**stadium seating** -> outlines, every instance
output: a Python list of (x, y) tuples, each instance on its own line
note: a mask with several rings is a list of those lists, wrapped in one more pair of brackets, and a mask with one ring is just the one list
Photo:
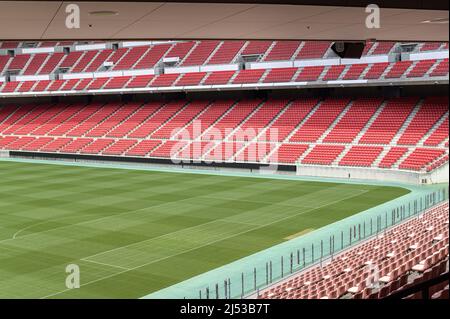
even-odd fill
[(328, 49), (331, 45), (331, 43), (326, 41), (307, 41), (306, 43), (305, 41), (303, 46), (296, 57), (296, 59), (309, 59), (320, 58), (324, 57), (325, 54)]
[(328, 145), (320, 144), (313, 147), (312, 149), (305, 157), (301, 162), (303, 164), (331, 165), (336, 158), (341, 154), (345, 147), (342, 145)]
[(231, 63), (245, 44), (245, 42), (243, 41), (224, 41), (222, 44), (212, 56), (208, 62), (206, 63), (211, 65), (218, 64), (227, 64)]
[[(259, 299), (330, 299), (334, 298), (351, 299), (382, 299), (402, 289), (415, 285), (439, 275), (447, 271), (449, 248), (449, 241), (448, 220), (449, 216), (448, 201), (430, 208), (416, 218), (412, 218), (357, 246), (343, 251), (326, 262), (308, 268), (259, 293)], [(378, 270), (378, 277), (371, 276), (371, 269), (368, 265), (376, 266)], [(440, 291), (440, 289), (431, 290), (430, 296)]]
[[(60, 47), (63, 43), (51, 42), (41, 43), (37, 46), (54, 44), (60, 48), (50, 53), (18, 54), (14, 56), (0, 55), (0, 74), (7, 70), (17, 70), (25, 75), (48, 74), (56, 72), (58, 68), (65, 68), (70, 73), (92, 72), (105, 71), (105, 62), (112, 63), (111, 71), (151, 69), (164, 58), (178, 58), (177, 66), (193, 66), (227, 64), (235, 62), (238, 55), (244, 56), (253, 55), (259, 56), (258, 61), (263, 62), (319, 59), (326, 57), (334, 57), (328, 53), (332, 42), (325, 41), (214, 41), (206, 40), (200, 41), (165, 42), (146, 45), (140, 45), (132, 47), (126, 47), (98, 49), (92, 48), (85, 51), (70, 51), (66, 53), (61, 52)], [(367, 43), (363, 55), (374, 55), (389, 54), (396, 44), (392, 42), (377, 42), (375, 43)], [(421, 77), (432, 67), (434, 59), (418, 62), (407, 76), (412, 77)], [(412, 61), (401, 61), (394, 64), (393, 69), (385, 76), (390, 79), (400, 77)], [(367, 75), (366, 79), (378, 79), (384, 70), (383, 63), (375, 63), (372, 71)], [(439, 64), (430, 76), (448, 75), (448, 58), (442, 64), (439, 60)], [(449, 50), (440, 43), (429, 43), (421, 46), (420, 51)], [(364, 71), (363, 64), (350, 70), (346, 79), (357, 78)], [(11, 49), (17, 49), (14, 45)], [(74, 44), (69, 42), (69, 46)]]
[(449, 62), (448, 58), (441, 61), (430, 74), (431, 77), (439, 76), (443, 76), (448, 75), (449, 71)]
[(273, 46), (268, 54), (265, 58), (264, 61), (282, 61), (291, 60), (298, 47), (300, 46), (300, 42), (298, 41), (277, 41)]
[(183, 66), (198, 65), (203, 65), (218, 45), (220, 41), (201, 41), (194, 49), (186, 58), (182, 64)]
[(368, 64), (352, 64), (347, 71), (343, 77), (344, 80), (354, 80), (359, 79), (361, 75), (368, 66)]
[(365, 144), (387, 144), (392, 140), (410, 114), (417, 103), (419, 99), (411, 98), (397, 98), (399, 99), (394, 99), (388, 102), (376, 119), (361, 138), (360, 143)]
[[(170, 153), (168, 139), (184, 140), (186, 154), (195, 154), (194, 138), (199, 138), (202, 158), (221, 145), (230, 145), (235, 152), (225, 160), (248, 161), (254, 143), (257, 150), (268, 149), (258, 161), (265, 162), (279, 159), (280, 163), (297, 164), (375, 167), (419, 171), (430, 171), (448, 161), (448, 103), (444, 98), (393, 98), (385, 100), (372, 98), (296, 99), (183, 101), (140, 103), (99, 103), (64, 105), (26, 105), (0, 108), (0, 112), (13, 114), (0, 119), (0, 131), (3, 149), (57, 152), (74, 152), (123, 156), (163, 157)], [(17, 54), (12, 56), (0, 54), (0, 72), (15, 70), (24, 75), (52, 75), (61, 68), (70, 73), (84, 73), (104, 71), (117, 71), (112, 78), (109, 74), (66, 79), (56, 76), (27, 79), (23, 81), (8, 81), (0, 83), (0, 94), (30, 93), (41, 94), (92, 90), (96, 93), (104, 90), (149, 89), (176, 87), (187, 89), (193, 86), (249, 86), (306, 82), (322, 83), (338, 80), (366, 80), (389, 81), (412, 79), (430, 79), (448, 75), (448, 58), (392, 62), (370, 62), (345, 65), (316, 65), (307, 60), (335, 57), (329, 41), (207, 41), (157, 42), (145, 45), (63, 52)], [(224, 68), (202, 70), (200, 66), (235, 63), (242, 56), (251, 56), (252, 61), (266, 63), (267, 67), (236, 70), (236, 66)], [(397, 46), (395, 42), (368, 42), (362, 55), (377, 56), (392, 53)], [(183, 73), (147, 74), (164, 58), (178, 58), (175, 67), (185, 67)], [(446, 44), (438, 43), (418, 44), (415, 52), (430, 52), (449, 49)], [(73, 45), (73, 42), (45, 41), (36, 47)], [(21, 42), (8, 41), (1, 44), (12, 50), (21, 46)], [(243, 130), (258, 132), (252, 137), (241, 135)], [(217, 138), (210, 136), (216, 129), (222, 135)], [(172, 136), (176, 129), (182, 129), (179, 136)], [(187, 132), (190, 137), (186, 140), (180, 136)], [(127, 73), (138, 69), (139, 73)], [(213, 147), (208, 141), (215, 140)]]
[[(170, 154), (169, 144), (165, 140), (183, 140), (188, 154), (193, 154), (195, 140), (203, 141), (199, 145), (206, 148), (200, 155), (204, 157), (206, 151), (211, 151), (211, 145), (205, 142), (214, 141), (216, 146), (227, 146), (236, 151), (228, 156), (215, 154), (222, 160), (248, 161), (254, 143), (262, 155), (257, 161), (290, 164), (350, 166), (423, 171), (435, 169), (448, 161), (448, 103), (445, 98), (429, 97), (425, 99), (413, 98), (396, 98), (385, 100), (374, 98), (361, 98), (357, 99), (331, 98), (320, 100), (312, 98), (287, 99), (199, 100), (175, 100), (167, 102), (90, 103), (59, 104), (35, 104), (17, 106), (11, 105), (0, 108), (0, 125), (1, 149), (52, 152), (68, 152), (125, 156), (146, 156)], [(156, 144), (165, 144), (159, 151), (150, 152)]]
[(433, 99), (429, 98), (422, 104), (418, 112), (414, 117), (407, 127), (404, 132), (398, 140), (398, 144), (407, 145), (413, 145), (417, 144), (420, 140), (437, 122), (448, 110), (448, 103), (446, 98), (435, 98)]
[(325, 101), (321, 103), (319, 107), (311, 116), (295, 133), (290, 139), (291, 142), (316, 142), (319, 137), (326, 131), (337, 117), (344, 109), (348, 104), (350, 100), (344, 99), (331, 99)]

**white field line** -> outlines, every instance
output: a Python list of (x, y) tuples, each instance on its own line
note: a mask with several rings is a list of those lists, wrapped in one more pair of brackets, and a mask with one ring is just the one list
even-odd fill
[(81, 260), (87, 262), (89, 262), (101, 265), (110, 267), (117, 268), (124, 270), (130, 270), (130, 268), (128, 268), (116, 265), (109, 264), (96, 261), (90, 260), (83, 258), (79, 260)]
[(148, 241), (153, 241), (153, 240), (162, 238), (167, 237), (173, 237), (175, 234), (200, 227), (203, 226), (222, 221), (223, 222), (227, 222), (231, 224), (240, 224), (250, 226), (256, 226), (258, 225), (242, 222), (227, 221), (226, 218), (220, 218), (222, 219), (217, 219), (204, 223), (185, 228), (148, 239), (140, 241), (140, 242), (133, 243), (123, 246), (118, 247), (108, 250), (92, 255), (83, 258), (84, 260), (88, 260), (89, 262), (89, 259), (97, 256), (105, 254), (122, 249), (136, 245), (139, 245)]
[[(92, 222), (97, 222), (105, 219), (117, 217), (130, 214), (138, 213), (138, 212), (174, 203), (191, 200), (195, 198), (202, 198), (220, 199), (240, 201), (253, 202), (249, 200), (231, 199), (225, 198), (217, 198), (210, 196), (198, 195), (200, 196), (191, 197), (170, 202), (166, 202), (159, 204), (121, 213), (102, 217), (81, 222), (62, 226), (53, 228), (39, 232), (32, 233), (24, 236), (17, 237), (20, 233), (31, 228), (47, 223), (52, 222), (63, 219), (69, 218), (73, 218), (75, 216), (68, 216), (40, 222), (26, 227), (17, 231), (11, 238), (0, 240), (0, 244), (6, 242), (19, 238), (19, 239), (24, 238), (35, 235), (44, 233), (63, 228), (81, 225), (88, 224)], [(298, 208), (298, 206), (293, 206), (284, 204), (256, 201), (253, 203), (266, 203), (272, 205), (276, 205), (290, 207)], [(300, 206), (303, 207), (309, 208), (306, 206)]]
[[(137, 213), (141, 211), (175, 203), (193, 199), (201, 196), (192, 197), (163, 203), (142, 208), (136, 210), (128, 211), (122, 213), (106, 216), (85, 221), (53, 228), (39, 232), (37, 232), (18, 237), (14, 237), (5, 239), (4, 240), (0, 240), (0, 244), (6, 242), (11, 241), (15, 239), (20, 239), (35, 235), (44, 233), (59, 229), (75, 226), (81, 225), (88, 224), (92, 222), (97, 222), (105, 219), (117, 217), (125, 215)], [(50, 220), (44, 222), (40, 222), (36, 224), (28, 226), (23, 229), (19, 230), (16, 234), (21, 232), (25, 230), (41, 224), (57, 220), (60, 219), (56, 219)]]
[[(76, 216), (65, 216), (61, 217), (44, 221), (33, 224), (19, 230), (12, 236), (14, 237), (4, 240), (10, 240), (18, 238), (18, 235), (22, 232), (31, 228), (48, 223), (53, 222), (59, 221), (61, 220), (73, 218), (78, 217)], [(54, 229), (61, 228), (59, 227), (55, 228), (52, 229)], [(3, 239), (0, 243), (4, 241)], [(38, 233), (33, 233), (33, 234), (37, 234)], [(64, 227), (66, 226), (62, 226), (60, 227)], [(21, 237), (25, 237), (27, 236), (23, 236)], [(32, 234), (28, 234), (31, 235), (33, 235)]]
[[(88, 285), (123, 274), (124, 273), (138, 269), (164, 260), (196, 250), (227, 239), (231, 238), (265, 227), (269, 226), (278, 222), (298, 216), (306, 213), (310, 211), (322, 208), (338, 202), (358, 196), (368, 192), (370, 190), (365, 190), (360, 193), (345, 197), (341, 198), (338, 200), (330, 202), (326, 204), (315, 207), (297, 214), (285, 217), (264, 225), (253, 228), (248, 230), (209, 242), (203, 245), (192, 248), (169, 256), (163, 257), (141, 265), (121, 271), (117, 273), (100, 278), (80, 285), (80, 287)], [(64, 290), (51, 294), (42, 297), (39, 299), (44, 299), (52, 297), (68, 291), (71, 289), (64, 289)], [(147, 239), (142, 242), (148, 241)]]
[(30, 225), (17, 231), (13, 236), (11, 239), (14, 239), (22, 232), (33, 227), (44, 224), (51, 222), (51, 220), (47, 220), (47, 221), (40, 222), (35, 224)]

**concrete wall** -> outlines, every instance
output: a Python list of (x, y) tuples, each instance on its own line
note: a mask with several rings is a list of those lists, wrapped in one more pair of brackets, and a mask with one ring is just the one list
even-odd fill
[(9, 151), (6, 151), (0, 150), (0, 158), (9, 158)]
[(422, 184), (444, 183), (449, 181), (448, 174), (448, 163), (442, 167), (430, 173), (425, 173), (408, 171), (372, 168), (340, 167), (318, 166), (297, 166), (297, 176), (323, 177), (334, 178), (341, 178), (363, 180), (388, 181), (400, 182), (417, 185)]
[[(189, 164), (177, 165), (169, 163), (158, 163), (144, 162), (145, 160), (138, 162), (133, 161), (124, 157), (118, 162), (113, 158), (98, 156), (84, 156), (70, 155), (67, 159), (56, 154), (49, 157), (39, 153), (28, 154), (20, 152), (15, 152), (12, 157), (21, 158), (26, 158), (38, 160), (48, 160), (72, 162), (99, 163), (107, 164), (116, 163), (118, 166), (131, 164), (138, 167), (147, 167), (182, 168), (187, 170), (191, 169), (208, 171), (241, 172), (265, 174), (294, 175), (308, 177), (316, 177), (362, 181), (395, 182), (416, 185), (425, 184), (448, 183), (448, 163), (430, 173), (373, 168), (340, 167), (320, 166), (307, 165), (297, 166), (296, 172), (281, 167), (280, 170), (268, 170), (258, 166), (252, 167), (239, 166), (239, 164), (219, 167), (220, 166), (202, 166)], [(9, 157), (9, 152), (0, 151), (0, 157)]]
[(427, 177), (430, 181), (430, 183), (448, 183), (449, 181), (449, 164), (447, 161), (447, 163), (439, 168), (428, 174), (427, 173)]

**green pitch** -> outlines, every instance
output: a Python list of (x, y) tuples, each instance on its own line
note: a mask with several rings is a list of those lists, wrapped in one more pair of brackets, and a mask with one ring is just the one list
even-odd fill
[[(0, 162), (0, 298), (138, 298), (289, 239), (408, 193), (407, 189), (388, 187), (296, 181), (290, 180), (223, 176), (98, 168), (5, 162)], [(66, 289), (66, 267), (70, 264), (77, 264), (81, 270), (81, 289)]]

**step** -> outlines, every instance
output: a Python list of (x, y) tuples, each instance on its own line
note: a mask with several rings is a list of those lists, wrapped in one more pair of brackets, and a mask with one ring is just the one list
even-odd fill
[(297, 161), (297, 163), (302, 163), (302, 162), (309, 153), (313, 150), (316, 145), (317, 144), (310, 144), (307, 150), (301, 155)]
[[(270, 121), (268, 125), (261, 130), (254, 138), (248, 141), (249, 144), (255, 142), (257, 142), (261, 137), (265, 135), (267, 131), (279, 117), (283, 115), (286, 111), (292, 104), (294, 102), (290, 101), (292, 102), (288, 102), (286, 106)], [(262, 157), (261, 162), (266, 161), (271, 153), (273, 153), (272, 149), (263, 159)], [(236, 158), (244, 149), (243, 147), (243, 149), (237, 152), (234, 157)], [(264, 105), (267, 101), (263, 103)], [(267, 141), (265, 142), (269, 142), (271, 141)], [(279, 141), (275, 142), (278, 143), (278, 142)]]
[(436, 61), (429, 69), (424, 75), (424, 77), (429, 77), (431, 73), (435, 70), (440, 63), (441, 63), (442, 59), (437, 59)]
[(273, 49), (277, 43), (277, 41), (273, 41), (269, 47), (261, 58), (260, 61), (265, 61), (265, 60), (270, 53)]
[(191, 54), (196, 48), (200, 43), (200, 41), (195, 41), (195, 43), (192, 47), (187, 53), (184, 57), (180, 62), (178, 65), (179, 66), (183, 66), (183, 65), (185, 61)]
[(345, 146), (345, 148), (332, 163), (332, 166), (338, 166), (340, 161), (341, 161), (344, 156), (348, 153), (353, 146), (352, 144), (349, 144)]
[(408, 148), (408, 151), (399, 158), (396, 163), (393, 164), (392, 168), (396, 168), (398, 169), (400, 165), (405, 159), (411, 155), (411, 154), (415, 149), (413, 146), (412, 148)]
[(299, 53), (303, 48), (304, 47), (306, 42), (304, 41), (303, 40), (293, 54), (291, 58), (291, 61), (294, 61), (296, 57), (297, 57)]
[[(143, 119), (141, 123), (140, 123), (133, 129), (126, 134), (126, 136), (128, 136), (140, 128), (146, 121), (154, 116), (160, 112), (167, 104), (167, 103), (161, 105), (160, 106), (157, 110), (150, 114), (144, 119)], [(146, 107), (146, 104), (145, 104), (141, 107)]]
[(412, 111), (408, 116), (407, 118), (400, 129), (399, 129), (397, 133), (391, 141), (391, 145), (397, 145), (398, 140), (399, 140), (405, 131), (420, 109), (424, 102), (424, 100), (420, 100), (415, 106)]
[[(96, 125), (86, 132), (85, 133), (83, 136), (84, 137), (90, 132), (95, 129), (100, 125), (102, 124), (115, 115), (119, 112), (121, 111), (121, 109), (127, 104), (121, 104), (119, 108), (107, 117), (103, 119), (97, 123), (96, 124)], [(106, 136), (104, 135), (100, 137), (100, 138)], [(96, 137), (94, 138), (98, 138), (99, 137)]]
[[(72, 119), (77, 116), (84, 110), (87, 105), (88, 104), (84, 104), (84, 106), (77, 112), (68, 118), (64, 121), (55, 126), (44, 135), (44, 136), (48, 137), (49, 136), (54, 136), (52, 135), (48, 135), (52, 132), (57, 129), (61, 126), (65, 124)], [(63, 133), (62, 137), (66, 137), (65, 133), (64, 135)]]
[(211, 124), (210, 128), (207, 129), (195, 139), (193, 140), (196, 141), (201, 141), (203, 136), (213, 127), (226, 116), (234, 109), (239, 102), (240, 101), (235, 101), (235, 103), (223, 114)]
[(384, 71), (379, 77), (378, 79), (385, 79), (385, 76), (388, 74), (395, 64), (395, 62), (390, 62), (386, 69)]
[(207, 65), (212, 58), (222, 46), (224, 43), (224, 41), (221, 41), (215, 48), (207, 58), (203, 64), (203, 65)]
[(383, 147), (383, 150), (374, 161), (371, 166), (372, 167), (378, 167), (381, 162), (383, 159), (387, 154), (390, 151), (391, 147), (387, 146), (389, 147), (384, 146), (386, 147)]
[(266, 135), (267, 132), (276, 121), (290, 108), (293, 103), (293, 101), (289, 101), (291, 102), (288, 102), (284, 109), (281, 110), (279, 114), (277, 114), (267, 126), (257, 135), (256, 140)]
[(400, 79), (407, 80), (408, 80), (407, 76), (411, 71), (417, 64), (417, 63), (421, 61), (413, 61), (413, 62), (405, 71), (401, 76)]
[(323, 141), (326, 137), (335, 127), (346, 114), (349, 111), (353, 104), (353, 101), (350, 101), (347, 105), (343, 110), (331, 124), (327, 130), (321, 135), (317, 141), (317, 143), (322, 143)]
[(302, 127), (304, 123), (308, 121), (311, 117), (320, 107), (322, 103), (322, 101), (319, 101), (312, 109), (308, 115), (293, 129), (291, 133), (289, 133), (285, 139), (284, 138), (283, 142), (288, 142), (293, 135)]
[(225, 84), (229, 84), (233, 83), (234, 80), (238, 75), (241, 70), (238, 70), (230, 77), (229, 81)]
[(237, 53), (233, 59), (232, 59), (230, 63), (232, 64), (237, 62), (236, 60), (240, 57), (249, 44), (250, 42), (251, 41), (246, 41), (242, 47)]
[(447, 111), (432, 127), (422, 138), (417, 144), (423, 146), (424, 142), (431, 136), (448, 117), (449, 116), (449, 112)]
[(157, 132), (167, 123), (168, 123), (176, 116), (189, 106), (191, 102), (187, 101), (187, 103), (186, 103), (176, 111), (173, 115), (169, 117), (166, 121), (159, 123), (160, 125), (157, 127), (156, 127), (154, 131), (149, 133), (147, 136), (147, 137)]
[(258, 83), (264, 83), (264, 81), (268, 75), (270, 73), (271, 69), (266, 69), (259, 80)]
[(245, 119), (241, 122), (226, 136), (224, 136), (223, 141), (229, 141), (228, 138), (234, 135), (234, 133), (240, 130), (241, 126), (245, 123), (256, 113), (263, 107), (266, 102), (267, 101), (262, 101)]
[[(181, 131), (185, 129), (194, 122), (201, 116), (205, 113), (208, 112), (209, 108), (214, 104), (214, 102), (210, 102), (203, 110), (196, 115), (193, 119), (183, 126), (183, 128), (179, 131)], [(178, 151), (174, 155), (175, 158), (177, 158), (178, 154), (182, 153), (185, 149), (189, 147), (195, 140), (190, 137), (190, 141), (187, 145), (183, 147)]]
[(21, 69), (19, 74), (22, 75), (23, 75), (24, 71), (27, 70), (27, 69), (31, 63), (34, 57), (34, 54), (31, 54), (30, 57), (22, 69)]
[(387, 105), (388, 101), (383, 101), (381, 104), (369, 120), (364, 127), (358, 134), (353, 141), (354, 144), (358, 144), (360, 140), (368, 130), (378, 117), (385, 107)]

